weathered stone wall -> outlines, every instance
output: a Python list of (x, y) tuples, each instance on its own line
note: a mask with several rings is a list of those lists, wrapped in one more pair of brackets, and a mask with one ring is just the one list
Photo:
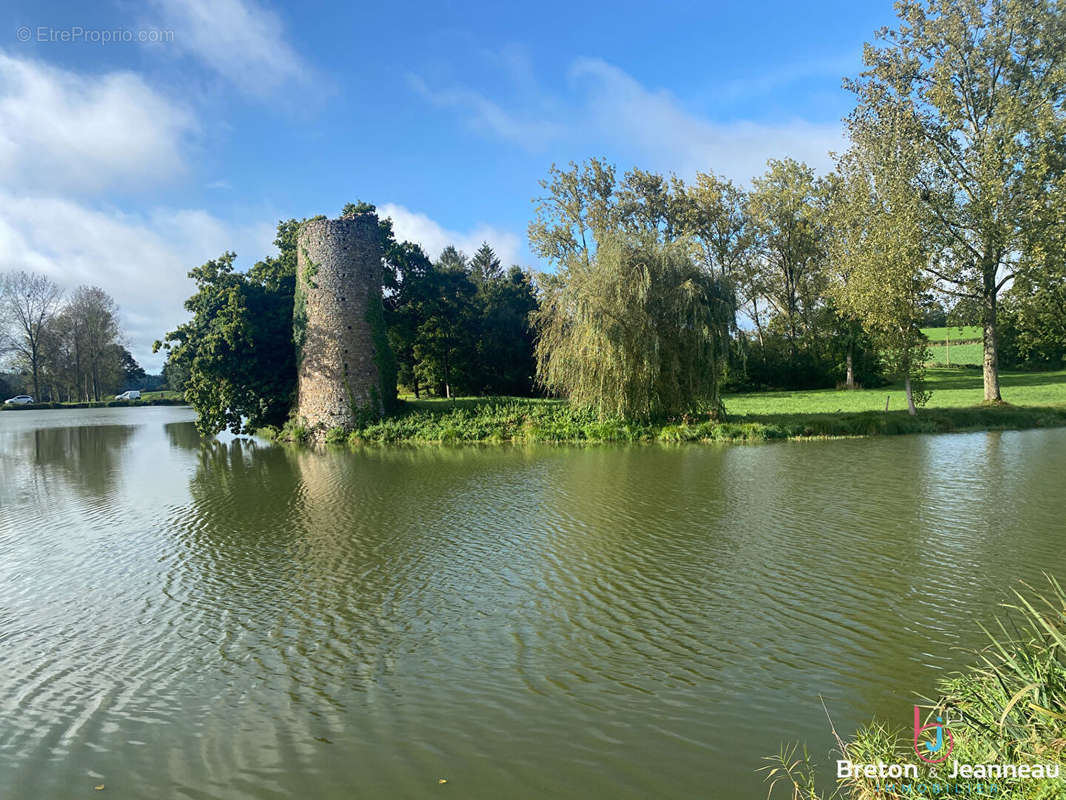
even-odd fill
[(374, 320), (381, 320), (381, 248), (376, 214), (368, 213), (332, 220), (323, 218), (306, 221), (298, 234), (298, 258), (294, 326), (298, 363), (298, 391), (297, 416), (316, 431), (316, 439), (334, 426), (352, 428), (362, 414), (382, 415), (384, 401), (375, 345)]

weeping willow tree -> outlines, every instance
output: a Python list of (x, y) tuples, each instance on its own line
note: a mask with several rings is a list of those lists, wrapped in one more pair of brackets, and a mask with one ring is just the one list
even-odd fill
[(538, 333), (536, 348), (538, 382), (549, 391), (568, 398), (575, 405), (594, 409), (602, 416), (641, 419), (673, 417), (689, 412), (720, 413), (719, 383), (728, 350), (729, 334), (735, 318), (733, 292), (725, 280), (696, 265), (685, 241), (664, 243), (647, 236), (634, 238), (615, 233), (600, 240), (594, 254), (570, 258), (566, 267), (546, 282), (542, 305), (535, 317)]

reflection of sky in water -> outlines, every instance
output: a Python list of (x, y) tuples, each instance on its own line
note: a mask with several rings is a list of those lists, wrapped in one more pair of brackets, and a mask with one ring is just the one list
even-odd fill
[(426, 448), (308, 451), (225, 437), (201, 446), (184, 408), (7, 413), (0, 416), (0, 710), (12, 723), (0, 743), (0, 779), (38, 796), (62, 794), (92, 775), (132, 796), (424, 796), (442, 775), (466, 797), (747, 797), (764, 790), (755, 771), (783, 740), (806, 740), (819, 755), (830, 746), (819, 694), (844, 731), (878, 714), (903, 727), (916, 692), (930, 692), (936, 673), (966, 660), (954, 647), (981, 644), (975, 620), (986, 620), (1013, 581), (1066, 566), (1058, 537), (1066, 504), (1058, 482), (1066, 463), (1066, 431), (914, 437), (742, 447)]

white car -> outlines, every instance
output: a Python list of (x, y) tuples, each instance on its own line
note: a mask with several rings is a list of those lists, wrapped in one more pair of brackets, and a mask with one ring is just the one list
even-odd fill
[(34, 401), (32, 397), (27, 395), (19, 395), (6, 400), (4, 404), (21, 405), (32, 404)]
[(142, 393), (138, 390), (129, 390), (115, 396), (115, 400), (135, 400), (140, 399)]

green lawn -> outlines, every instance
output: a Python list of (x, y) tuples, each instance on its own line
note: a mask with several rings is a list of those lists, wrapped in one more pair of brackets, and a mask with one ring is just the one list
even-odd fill
[(922, 328), (921, 331), (932, 343), (938, 342), (942, 342), (949, 339), (953, 342), (958, 341), (967, 341), (978, 340), (982, 338), (982, 329), (978, 326), (959, 326), (957, 327), (940, 327)]
[[(901, 384), (852, 391), (829, 389), (797, 391), (771, 391), (725, 395), (723, 399), (729, 416), (755, 417), (764, 415), (846, 413), (884, 410), (887, 397), (890, 411), (906, 410), (905, 395)], [(1018, 406), (1066, 406), (1066, 370), (1042, 372), (1001, 371), (1000, 378), (1003, 401)], [(931, 367), (927, 372), (927, 383), (933, 394), (926, 408), (957, 408), (980, 405), (983, 399), (983, 380), (980, 370)], [(490, 400), (482, 397), (462, 397), (446, 400), (435, 398), (416, 400), (410, 395), (403, 397), (407, 410), (439, 413), (445, 409), (474, 411)], [(552, 399), (502, 398), (530, 405), (549, 407), (565, 405), (563, 401)]]
[(979, 365), (983, 362), (982, 329), (978, 326), (922, 328), (922, 332), (930, 341), (928, 364), (933, 365)]
[[(816, 414), (846, 412), (884, 411), (887, 396), (890, 410), (904, 410), (907, 406), (901, 385), (852, 391), (841, 390), (777, 391), (728, 395), (724, 398), (727, 414), (747, 417), (786, 414)], [(1047, 372), (1001, 372), (1001, 392), (1004, 401), (1017, 406), (1039, 406), (1066, 405), (1066, 371)], [(930, 368), (928, 372), (928, 385), (933, 393), (928, 408), (957, 408), (981, 404), (983, 397), (982, 374), (977, 370)]]
[(979, 365), (983, 363), (983, 346), (981, 342), (961, 344), (953, 343), (949, 346), (941, 345), (930, 345), (929, 350), (928, 364), (934, 364), (943, 365), (947, 364), (958, 365)]
[(141, 398), (143, 400), (182, 400), (183, 396), (181, 392), (179, 392), (168, 390), (164, 390), (160, 391), (147, 391), (142, 393)]
[[(906, 410), (905, 395), (901, 384), (884, 387), (851, 391), (830, 389), (795, 391), (771, 391), (725, 395), (723, 399), (729, 416), (754, 416), (788, 414), (810, 414), (884, 411), (887, 397), (890, 410)], [(1001, 393), (1005, 402), (1016, 406), (1066, 406), (1066, 370), (1042, 372), (1000, 371)], [(980, 370), (930, 367), (927, 372), (928, 388), (934, 391), (927, 408), (957, 408), (980, 405), (983, 399), (983, 380)], [(403, 397), (407, 409), (440, 413), (444, 409), (473, 410), (485, 405), (487, 397), (460, 397), (449, 401), (437, 398), (415, 400), (411, 394)], [(520, 403), (549, 406), (562, 405), (561, 400), (512, 398)]]
[(564, 400), (549, 398), (506, 397), (494, 398), (482, 396), (463, 396), (447, 399), (435, 397), (416, 399), (413, 394), (406, 394), (401, 393), (399, 397), (404, 403), (404, 409), (411, 411), (421, 411), (438, 412), (443, 408), (462, 410), (477, 410), (489, 402), (496, 401), (507, 402), (514, 401), (525, 405), (540, 406), (547, 408), (566, 405)]

